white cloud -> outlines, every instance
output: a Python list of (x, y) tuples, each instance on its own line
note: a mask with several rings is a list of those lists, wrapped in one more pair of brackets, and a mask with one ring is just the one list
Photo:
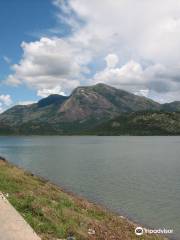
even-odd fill
[[(54, 0), (53, 3), (59, 10), (59, 13), (56, 13), (56, 16), (60, 22), (64, 22), (66, 24), (70, 26), (72, 31), (76, 31), (79, 30), (81, 24), (80, 23), (78, 20), (79, 20), (74, 12), (72, 8), (68, 3), (66, 0)], [(52, 29), (52, 31), (55, 30), (55, 32), (59, 32), (60, 31), (56, 28), (57, 29)]]
[(107, 68), (112, 68), (116, 67), (117, 63), (118, 65), (119, 60), (118, 56), (115, 54), (108, 54), (105, 58), (107, 64)]
[(37, 91), (44, 91), (47, 89), (54, 89), (54, 87), (58, 86), (64, 90), (65, 92), (70, 90), (79, 85), (82, 74), (87, 71), (87, 67), (84, 66), (88, 61), (86, 54), (82, 54), (76, 46), (74, 46), (67, 41), (59, 38), (41, 38), (40, 41), (32, 42), (28, 43), (22, 42), (22, 48), (24, 53), (22, 59), (18, 64), (11, 66), (15, 73), (9, 76), (7, 80), (8, 84), (18, 85), (22, 83), (26, 84), (30, 87), (37, 89)]
[(0, 113), (1, 113), (7, 109), (7, 108), (11, 106), (13, 102), (12, 101), (11, 96), (7, 94), (8, 95), (2, 94), (0, 96)]
[(41, 97), (46, 97), (52, 94), (56, 94), (65, 95), (65, 93), (61, 91), (61, 87), (59, 86), (57, 86), (51, 89), (44, 89), (38, 90), (37, 95)]
[(149, 97), (149, 89), (143, 89), (139, 90), (140, 91), (136, 94), (146, 97)]
[(179, 82), (180, 70), (180, 66), (169, 69), (164, 66), (160, 64), (156, 64), (148, 66), (143, 68), (139, 63), (134, 61), (135, 60), (131, 60), (120, 67), (108, 68), (108, 62), (104, 70), (96, 73), (93, 79), (94, 83), (102, 82), (103, 83), (115, 86), (115, 87), (127, 90), (139, 95), (152, 98), (155, 100), (162, 102), (177, 100), (180, 100), (180, 86)]
[(107, 67), (102, 71), (95, 74), (94, 78), (94, 82), (96, 83), (101, 82), (112, 85), (119, 88), (127, 88), (132, 91), (140, 87), (138, 86), (142, 86), (145, 84), (145, 80), (143, 70), (140, 64), (132, 60), (126, 64), (119, 68), (109, 68), (109, 63), (107, 63)]
[(3, 60), (8, 64), (12, 63), (11, 62), (11, 59), (9, 57), (5, 56), (3, 56)]
[(0, 100), (1, 104), (4, 104), (6, 106), (10, 106), (12, 104), (12, 100), (10, 95), (2, 95), (4, 94), (0, 95)]
[(162, 99), (165, 101), (180, 99), (180, 54), (179, 50), (180, 34), (180, 4), (179, 0), (159, 0), (143, 1), (125, 0), (114, 1), (104, 0), (102, 5), (101, 1), (92, 0), (70, 0), (70, 5), (78, 15), (88, 23), (76, 35), (77, 39), (81, 39), (83, 43), (91, 49), (99, 58), (104, 55), (108, 56), (109, 53), (114, 52), (119, 58), (121, 67), (116, 67), (116, 62), (108, 70), (108, 63), (106, 69), (96, 73), (94, 77), (95, 82), (100, 81), (128, 90), (141, 93), (140, 92), (145, 89), (149, 91), (148, 95), (156, 99)]
[(29, 105), (35, 103), (37, 101), (26, 100), (28, 101), (22, 101), (18, 102), (18, 105)]
[[(106, 0), (102, 1), (92, 0), (55, 0), (54, 5), (60, 10), (57, 14), (57, 18), (71, 29), (71, 34), (60, 38), (41, 38), (38, 42), (22, 43), (23, 55), (19, 63), (12, 66), (14, 72), (8, 77), (7, 81), (11, 84), (17, 85), (23, 83), (37, 90), (38, 95), (43, 96), (53, 93), (68, 93), (75, 87), (81, 84), (85, 85), (100, 81), (121, 88), (132, 91), (139, 94), (146, 94), (155, 99), (160, 99), (164, 101), (171, 99), (176, 99), (180, 100), (180, 53), (179, 49), (180, 35), (180, 0), (154, 0), (148, 1), (120, 0)], [(98, 63), (92, 74), (90, 65)], [(98, 69), (106, 59), (106, 66), (104, 69)]]
[(156, 0), (146, 1), (122, 0), (117, 1), (115, 0), (104, 0), (103, 2), (95, 0), (87, 1), (89, 0), (70, 0), (70, 5), (79, 16), (87, 22), (87, 25), (80, 31), (87, 33), (84, 37), (90, 41), (93, 41), (93, 39), (98, 38), (102, 47), (107, 46), (109, 47), (103, 50), (109, 51), (113, 49), (122, 55), (129, 55), (134, 58), (132, 54), (138, 57), (149, 58), (154, 61), (160, 61), (167, 63), (177, 60), (177, 55), (179, 60), (180, 53), (175, 52), (171, 53), (173, 49), (178, 49), (180, 37), (180, 4), (179, 0)]
[(2, 113), (3, 112), (2, 103), (0, 103), (0, 113)]

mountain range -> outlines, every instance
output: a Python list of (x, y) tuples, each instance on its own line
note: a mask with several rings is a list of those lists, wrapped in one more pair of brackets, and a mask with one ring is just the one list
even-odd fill
[(0, 114), (0, 134), (2, 135), (6, 134), (27, 135), (32, 134), (49, 135), (62, 135), (85, 134), (112, 135), (152, 135), (156, 134), (165, 135), (176, 135), (180, 133), (180, 102), (176, 101), (171, 103), (161, 104), (145, 97), (139, 96), (126, 91), (122, 90), (100, 83), (92, 86), (79, 87), (75, 89), (70, 96), (52, 95), (42, 99), (36, 103), (28, 105), (17, 105)]

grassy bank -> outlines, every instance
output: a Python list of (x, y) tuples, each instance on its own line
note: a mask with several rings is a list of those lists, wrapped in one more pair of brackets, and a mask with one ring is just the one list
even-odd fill
[[(160, 236), (150, 235), (145, 235), (142, 237), (137, 237), (134, 233), (135, 225), (127, 220), (119, 217), (85, 200), (64, 192), (63, 190), (47, 181), (35, 176), (4, 161), (0, 160), (0, 191), (6, 194), (8, 193), (8, 199), (11, 203), (21, 214), (32, 227), (42, 238), (44, 240), (65, 238), (70, 235), (75, 236), (77, 240), (83, 240), (87, 239), (96, 240), (133, 240), (137, 239), (142, 240), (156, 240), (164, 239)], [(90, 229), (95, 230), (95, 234), (92, 235)]]

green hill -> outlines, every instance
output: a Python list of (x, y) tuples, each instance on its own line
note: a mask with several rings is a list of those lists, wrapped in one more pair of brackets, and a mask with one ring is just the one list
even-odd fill
[(180, 135), (180, 112), (170, 112), (172, 113), (164, 112), (138, 112), (136, 113), (124, 114), (107, 122), (100, 125), (96, 127), (91, 132), (91, 134), (104, 135)]

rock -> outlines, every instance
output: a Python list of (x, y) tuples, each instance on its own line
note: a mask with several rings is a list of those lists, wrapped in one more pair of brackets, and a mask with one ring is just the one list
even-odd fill
[(88, 229), (88, 234), (91, 235), (95, 235), (95, 230), (93, 229)]

